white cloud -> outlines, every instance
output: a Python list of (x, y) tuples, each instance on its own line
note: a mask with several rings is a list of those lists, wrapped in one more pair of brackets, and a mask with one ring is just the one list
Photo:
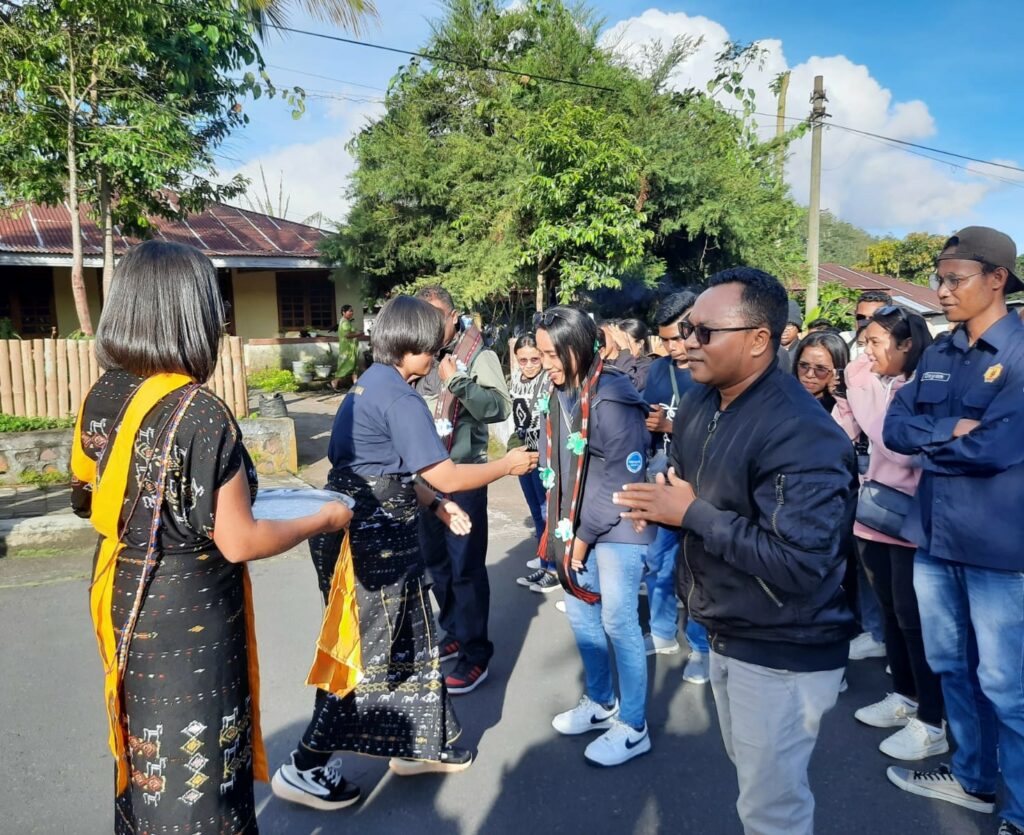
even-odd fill
[[(874, 231), (923, 229), (942, 233), (974, 220), (974, 210), (984, 198), (1004, 184), (974, 173), (982, 171), (1012, 179), (1012, 172), (979, 165), (967, 171), (915, 156), (888, 143), (832, 127), (824, 132), (821, 205), (843, 219)], [(899, 101), (871, 75), (869, 68), (840, 55), (814, 57), (790, 68), (779, 40), (761, 41), (768, 52), (762, 65), (750, 68), (743, 83), (756, 91), (759, 130), (767, 137), (774, 132), (775, 95), (768, 88), (774, 78), (785, 69), (792, 71), (785, 109), (787, 117), (805, 117), (809, 112), (814, 75), (823, 75), (830, 123), (916, 143), (935, 135), (936, 127), (926, 104), (919, 100)], [(715, 73), (715, 58), (730, 35), (722, 25), (708, 18), (651, 9), (638, 16), (614, 25), (604, 36), (604, 44), (613, 45), (625, 55), (636, 55), (641, 45), (654, 40), (667, 45), (678, 36), (700, 37), (703, 41), (670, 81), (675, 89), (702, 88)], [(808, 202), (810, 134), (791, 144), (791, 154), (786, 166), (786, 177), (798, 202)], [(728, 107), (736, 102), (724, 93), (721, 100)]]
[[(283, 183), (283, 195), (288, 204), (287, 219), (300, 221), (321, 211), (325, 222), (343, 219), (348, 212), (348, 202), (344, 194), (354, 162), (345, 145), (370, 119), (382, 113), (382, 105), (374, 102), (356, 102), (329, 100), (326, 110), (331, 119), (339, 123), (338, 129), (327, 136), (310, 142), (301, 142), (270, 150), (246, 161), (244, 165), (226, 174), (225, 179), (240, 173), (252, 181), (250, 192), (262, 195), (261, 166), (266, 177), (271, 197), (276, 204), (279, 183)], [(235, 201), (240, 205), (249, 207), (243, 198)]]

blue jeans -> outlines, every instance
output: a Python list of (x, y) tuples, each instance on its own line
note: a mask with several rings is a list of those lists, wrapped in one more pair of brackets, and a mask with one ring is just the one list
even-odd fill
[(952, 761), (952, 772), (968, 792), (995, 793), (999, 770), (1002, 774), (1005, 788), (1002, 816), (1018, 826), (1024, 826), (1024, 572), (1004, 571), (976, 567), (938, 559), (919, 549), (915, 557), (914, 585), (920, 609), (926, 657), (933, 671), (940, 676), (949, 725), (958, 746)]
[(585, 671), (586, 693), (590, 699), (603, 705), (611, 705), (615, 700), (611, 669), (609, 643), (614, 651), (620, 691), (620, 719), (636, 729), (644, 726), (647, 683), (647, 663), (644, 642), (637, 611), (637, 601), (647, 545), (599, 543), (592, 550), (584, 570), (578, 576), (578, 582), (584, 588), (601, 593), (601, 601), (591, 606), (570, 595), (566, 595), (566, 613), (574, 633)]
[(857, 597), (859, 620), (863, 631), (869, 633), (876, 643), (885, 643), (885, 626), (884, 615), (877, 594), (869, 582), (862, 557), (858, 554), (857, 561)]
[(536, 536), (539, 540), (543, 534), (546, 522), (547, 510), (547, 494), (542, 484), (538, 469), (528, 474), (519, 476), (519, 482), (531, 514), (536, 532)]
[(678, 631), (678, 610), (675, 589), (675, 565), (679, 547), (678, 532), (659, 526), (655, 539), (648, 547), (645, 562), (646, 569), (645, 582), (647, 589), (650, 614), (650, 632), (657, 637), (668, 640), (674, 639)]

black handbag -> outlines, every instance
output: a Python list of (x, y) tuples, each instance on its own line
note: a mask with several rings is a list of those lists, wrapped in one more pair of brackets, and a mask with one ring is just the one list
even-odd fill
[(905, 519), (911, 508), (913, 497), (899, 490), (876, 481), (865, 481), (859, 491), (856, 515), (856, 521), (869, 528), (887, 536), (898, 538)]

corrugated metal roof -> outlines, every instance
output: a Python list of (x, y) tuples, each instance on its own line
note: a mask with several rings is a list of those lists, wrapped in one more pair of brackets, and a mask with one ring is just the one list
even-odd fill
[(895, 303), (903, 305), (924, 315), (943, 313), (936, 295), (930, 288), (915, 284), (908, 281), (835, 264), (828, 263), (819, 265), (819, 283), (837, 282), (852, 290), (860, 291), (872, 289), (883, 290), (891, 295)]
[[(318, 258), (316, 244), (328, 234), (317, 228), (223, 204), (214, 204), (205, 210), (180, 221), (153, 217), (153, 238), (190, 244), (210, 256), (256, 256)], [(72, 252), (71, 215), (66, 205), (48, 206), (22, 204), (0, 213), (0, 252), (50, 254), (68, 254)], [(87, 215), (87, 207), (81, 207), (80, 212), (84, 255), (102, 255), (102, 234), (96, 223)], [(116, 254), (120, 254), (138, 241), (123, 235), (115, 228), (114, 242)]]

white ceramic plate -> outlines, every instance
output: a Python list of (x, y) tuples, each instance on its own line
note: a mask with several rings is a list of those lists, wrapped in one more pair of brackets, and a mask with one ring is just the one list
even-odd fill
[(252, 508), (254, 518), (270, 520), (287, 520), (315, 514), (329, 501), (338, 501), (344, 503), (350, 508), (354, 507), (355, 502), (350, 496), (332, 491), (308, 489), (272, 488), (258, 491), (256, 500)]

